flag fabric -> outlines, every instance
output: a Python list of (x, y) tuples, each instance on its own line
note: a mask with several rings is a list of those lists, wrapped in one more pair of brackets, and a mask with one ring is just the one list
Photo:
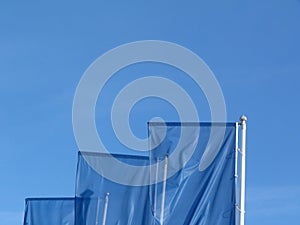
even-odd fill
[[(96, 224), (119, 225), (203, 225), (235, 225), (235, 163), (236, 123), (148, 123), (149, 135), (149, 157), (134, 155), (112, 155), (101, 153), (79, 152), (76, 180), (75, 220), (77, 225)], [(130, 173), (126, 170), (115, 171), (127, 179), (132, 181), (132, 185), (108, 179), (104, 171), (114, 170), (114, 165), (109, 163), (102, 163), (113, 158), (126, 164), (150, 169), (142, 169), (136, 173)], [(91, 167), (90, 161), (94, 161)]]
[[(142, 156), (122, 155), (114, 155), (112, 156), (107, 154), (86, 152), (79, 152), (78, 157), (78, 161), (76, 181), (76, 206), (75, 215), (76, 225), (105, 224), (110, 225), (137, 224), (135, 225), (152, 224), (148, 222), (152, 220), (149, 199), (149, 186), (131, 186), (119, 183), (109, 180), (94, 170), (89, 164), (86, 159), (91, 160), (101, 168), (103, 160), (107, 160), (112, 157), (113, 157), (127, 164), (143, 166), (149, 164), (149, 157)], [(117, 171), (121, 174), (129, 179), (139, 179), (133, 174), (127, 174), (126, 171)]]
[(75, 225), (74, 216), (74, 205), (75, 201), (74, 198), (26, 198), (25, 201), (24, 225)]
[(157, 224), (171, 225), (175, 224), (186, 225), (235, 225), (235, 182), (234, 178), (235, 170), (235, 154), (236, 124), (234, 123), (169, 123), (149, 123), (150, 146), (157, 146), (150, 153), (150, 159), (152, 164), (156, 163), (158, 165), (155, 171), (151, 170), (151, 176), (155, 178), (158, 182), (150, 186), (151, 209), (155, 218)]

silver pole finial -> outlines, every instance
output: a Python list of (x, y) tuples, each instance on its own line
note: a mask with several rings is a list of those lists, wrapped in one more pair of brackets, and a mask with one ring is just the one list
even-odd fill
[(242, 123), (247, 121), (247, 117), (244, 115), (243, 114), (240, 118), (241, 123)]

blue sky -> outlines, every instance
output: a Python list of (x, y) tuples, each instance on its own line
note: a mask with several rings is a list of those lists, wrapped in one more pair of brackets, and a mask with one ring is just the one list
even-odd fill
[[(84, 3), (75, 1), (32, 1), (20, 2), (14, 1), (0, 2), (0, 141), (1, 156), (0, 161), (0, 225), (12, 225), (21, 224), (25, 197), (34, 196), (73, 196), (77, 151), (77, 147), (72, 128), (72, 103), (77, 84), (87, 67), (98, 57), (107, 51), (119, 45), (138, 40), (155, 39), (174, 42), (188, 48), (200, 56), (212, 70), (221, 85), (226, 102), (228, 121), (237, 121), (243, 112), (248, 116), (247, 171), (247, 185), (246, 220), (247, 224), (277, 225), (282, 224), (299, 224), (300, 198), (299, 130), (300, 96), (300, 31), (299, 27), (300, 15), (300, 1), (296, 0), (254, 0), (245, 2), (233, 1), (159, 1), (144, 2), (140, 1), (118, 2), (89, 1)], [(139, 119), (142, 124), (148, 116), (147, 112), (142, 112)], [(207, 112), (203, 112), (201, 120), (206, 121), (210, 119)]]

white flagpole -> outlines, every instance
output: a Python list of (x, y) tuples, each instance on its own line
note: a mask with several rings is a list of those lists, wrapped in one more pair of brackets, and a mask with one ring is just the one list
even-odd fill
[(166, 190), (166, 185), (167, 175), (168, 161), (168, 157), (166, 154), (165, 158), (164, 167), (164, 173), (163, 182), (162, 199), (161, 206), (160, 221), (160, 225), (163, 225), (164, 215), (165, 198)]
[(156, 169), (155, 184), (155, 188), (154, 193), (155, 191), (154, 196), (154, 217), (156, 217), (157, 203), (157, 197), (158, 181), (158, 176), (159, 168), (159, 164), (160, 160), (159, 162), (159, 157), (157, 157), (156, 165)]
[(240, 187), (240, 225), (244, 225), (245, 223), (245, 179), (246, 161), (246, 123), (247, 119), (245, 115), (241, 116), (240, 121), (242, 131), (241, 144), (241, 168)]
[(98, 225), (99, 216), (100, 202), (100, 200), (101, 202), (100, 197), (98, 197), (97, 205), (96, 218), (95, 224)]
[(102, 225), (105, 225), (106, 223), (107, 212), (108, 206), (109, 197), (109, 193), (107, 193), (105, 199), (105, 203), (103, 215)]
[(237, 224), (239, 216), (238, 214), (239, 210), (239, 206), (238, 201), (239, 203), (238, 186), (238, 158), (239, 146), (238, 142), (239, 136), (239, 124), (240, 123), (236, 122), (236, 133), (235, 154), (235, 176), (234, 174), (235, 180), (235, 213), (235, 225), (239, 225)]

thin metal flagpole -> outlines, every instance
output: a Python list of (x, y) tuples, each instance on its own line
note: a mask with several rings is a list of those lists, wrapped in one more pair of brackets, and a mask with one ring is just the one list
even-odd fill
[(235, 142), (236, 140), (235, 147), (235, 175), (234, 173), (235, 181), (235, 214), (235, 225), (239, 225), (237, 224), (239, 216), (238, 214), (239, 210), (239, 206), (238, 201), (239, 203), (238, 190), (238, 161), (239, 145), (238, 141), (239, 137), (239, 124), (240, 123), (236, 122), (236, 133)]
[(107, 212), (108, 206), (109, 197), (109, 193), (107, 193), (105, 199), (105, 203), (103, 215), (102, 225), (105, 225), (106, 223)]
[(165, 202), (166, 186), (167, 175), (168, 163), (168, 157), (166, 154), (165, 158), (164, 167), (163, 182), (162, 199), (161, 206), (160, 221), (160, 225), (163, 225), (164, 217), (164, 210)]
[(95, 224), (98, 225), (99, 217), (100, 202), (101, 201), (99, 196), (98, 198), (97, 205), (96, 218)]
[(242, 131), (241, 144), (241, 163), (240, 168), (241, 166), (240, 185), (240, 225), (244, 225), (245, 223), (245, 185), (246, 159), (246, 125), (247, 117), (243, 115), (242, 117), (241, 115), (240, 122)]
[(154, 196), (154, 217), (156, 217), (157, 203), (157, 194), (158, 184), (158, 180), (159, 164), (159, 157), (157, 157), (156, 165), (156, 169), (155, 182), (155, 188), (154, 193), (155, 191)]

